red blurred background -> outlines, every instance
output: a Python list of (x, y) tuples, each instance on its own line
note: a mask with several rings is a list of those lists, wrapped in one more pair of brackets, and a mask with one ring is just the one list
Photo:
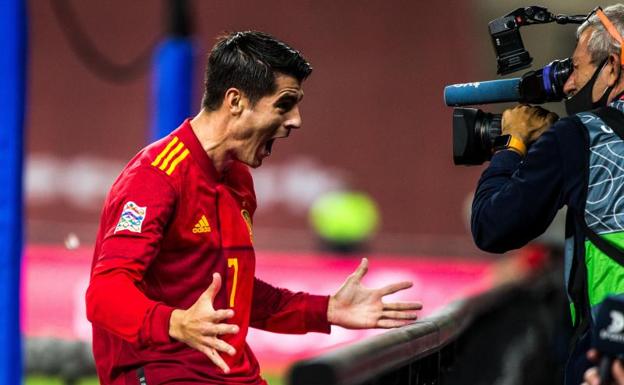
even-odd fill
[[(488, 286), (492, 265), (473, 244), (466, 224), (468, 203), (482, 168), (454, 167), (452, 160), (451, 109), (443, 104), (442, 91), (447, 84), (496, 78), (495, 58), (487, 32), (487, 22), (527, 3), (523, 1), (462, 0), (414, 1), (403, 0), (191, 1), (197, 52), (193, 104), (199, 108), (206, 55), (218, 35), (225, 31), (256, 29), (271, 33), (300, 50), (315, 68), (312, 76), (304, 83), (305, 97), (302, 106), (303, 128), (275, 145), (273, 154), (254, 174), (259, 206), (254, 222), (259, 274), (273, 283), (315, 292), (331, 293), (358, 261), (317, 254), (318, 242), (308, 223), (308, 210), (314, 200), (325, 193), (343, 189), (364, 191), (376, 201), (381, 215), (380, 229), (370, 244), (371, 272), (378, 269), (371, 283), (412, 278), (420, 284), (405, 295), (425, 301), (425, 315), (457, 297)], [(26, 113), (27, 145), (26, 169), (27, 243), (25, 260), (24, 325), (28, 336), (88, 337), (89, 329), (81, 304), (100, 212), (106, 192), (126, 162), (147, 143), (152, 114), (151, 97), (152, 74), (149, 64), (134, 81), (119, 83), (101, 79), (82, 63), (62, 32), (67, 26), (54, 14), (51, 0), (28, 0), (29, 45), (28, 91)], [(166, 2), (150, 0), (121, 1), (67, 0), (86, 36), (113, 63), (128, 63), (158, 43), (167, 31)], [(572, 52), (574, 27), (539, 26), (522, 32), (537, 67)], [(569, 14), (588, 11), (583, 0), (553, 0), (546, 5), (554, 11)], [(302, 339), (280, 350), (268, 344), (258, 349), (295, 358)], [(320, 345), (355, 340), (367, 334), (337, 334)], [(254, 335), (255, 341), (272, 340), (273, 336)], [(518, 266), (511, 264), (506, 275), (516, 274)], [(500, 112), (500, 107), (488, 106), (487, 110)], [(560, 112), (559, 106), (546, 106)]]
[[(199, 106), (206, 53), (222, 31), (256, 29), (271, 33), (301, 50), (314, 67), (314, 73), (304, 85), (306, 95), (302, 107), (304, 126), (286, 141), (279, 141), (270, 160), (254, 172), (260, 208), (255, 221), (258, 249), (314, 249), (315, 240), (307, 224), (307, 210), (312, 200), (324, 192), (345, 188), (365, 191), (379, 204), (383, 223), (372, 247), (383, 252), (478, 254), (466, 232), (463, 205), (473, 186), (480, 170), (452, 166), (450, 110), (441, 103), (444, 84), (470, 80), (477, 76), (479, 42), (474, 37), (480, 27), (471, 22), (475, 9), (466, 2), (442, 0), (423, 8), (423, 1), (361, 1), (192, 2), (197, 51), (195, 105)], [(30, 60), (27, 116), (28, 144), (28, 241), (35, 243), (59, 243), (70, 233), (76, 233), (84, 245), (93, 239), (104, 194), (125, 162), (146, 144), (151, 113), (149, 69), (133, 82), (122, 84), (103, 81), (87, 69), (72, 50), (48, 1), (30, 1)], [(89, 39), (114, 62), (127, 63), (154, 43), (166, 31), (165, 2), (152, 1), (69, 1)]]

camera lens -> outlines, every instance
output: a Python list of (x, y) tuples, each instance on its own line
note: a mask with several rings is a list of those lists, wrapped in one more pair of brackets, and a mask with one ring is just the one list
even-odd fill
[(495, 114), (484, 112), (482, 110), (482, 119), (477, 122), (479, 132), (480, 132), (479, 136), (482, 142), (483, 147), (486, 151), (488, 156), (487, 160), (491, 159), (492, 151), (492, 146), (493, 142), (496, 137), (501, 135), (502, 127), (501, 128), (502, 118), (502, 114)]
[(572, 60), (569, 58), (559, 61), (553, 61), (552, 82), (553, 86), (563, 95), (563, 88), (565, 83), (573, 71), (573, 67)]
[(562, 60), (556, 60), (550, 63), (543, 68), (543, 81), (544, 91), (548, 94), (547, 101), (559, 101), (563, 99), (565, 95), (563, 91), (563, 87), (573, 70), (572, 62), (570, 58)]
[(524, 103), (532, 103), (539, 104), (549, 102), (557, 102), (563, 100), (565, 96), (563, 89), (565, 83), (573, 71), (573, 67), (571, 59), (555, 60), (542, 68), (535, 71), (529, 71), (523, 75), (518, 86), (520, 96), (520, 101)]
[(492, 153), (492, 145), (494, 138), (501, 134), (501, 115), (489, 113), (473, 108), (455, 108), (453, 111), (453, 156), (455, 165), (479, 165), (491, 159)]

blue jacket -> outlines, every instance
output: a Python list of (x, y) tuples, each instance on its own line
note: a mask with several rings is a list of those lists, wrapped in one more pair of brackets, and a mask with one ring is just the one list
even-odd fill
[[(521, 247), (543, 233), (552, 221), (556, 214), (564, 205), (568, 206), (568, 214), (584, 211), (587, 186), (588, 140), (587, 130), (578, 117), (574, 116), (561, 119), (554, 124), (531, 146), (525, 159), (512, 150), (497, 152), (492, 158), (489, 166), (483, 173), (477, 187), (472, 208), (472, 233), (477, 246), (486, 251), (500, 253)], [(589, 346), (589, 333), (583, 333), (569, 359), (566, 371), (566, 384), (581, 384), (583, 372), (590, 364), (585, 358), (585, 352)], [(574, 255), (584, 255), (584, 237), (572, 236), (580, 233), (580, 227), (569, 217), (566, 228), (566, 238), (577, 239), (571, 243)], [(566, 273), (568, 295), (585, 306), (585, 296), (582, 289), (570, 284), (571, 277)], [(582, 318), (588, 314), (580, 314)]]

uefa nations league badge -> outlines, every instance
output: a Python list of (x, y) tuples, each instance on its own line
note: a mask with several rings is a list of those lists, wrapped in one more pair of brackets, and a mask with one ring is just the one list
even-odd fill
[(126, 230), (137, 233), (141, 233), (142, 224), (144, 220), (146, 215), (146, 211), (147, 207), (142, 207), (138, 206), (135, 202), (129, 201), (124, 205), (121, 216), (117, 225), (114, 232), (116, 233), (119, 231)]

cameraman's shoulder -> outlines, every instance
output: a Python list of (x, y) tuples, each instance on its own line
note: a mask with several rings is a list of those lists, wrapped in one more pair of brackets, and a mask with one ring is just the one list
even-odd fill
[(557, 121), (551, 126), (550, 130), (558, 142), (564, 145), (568, 149), (577, 145), (582, 146), (586, 142), (584, 126), (579, 117), (575, 115), (564, 117)]
[(573, 134), (577, 132), (581, 132), (584, 127), (580, 119), (577, 115), (570, 116), (564, 117), (558, 120), (551, 126), (551, 130), (553, 130), (556, 134), (560, 135), (564, 135)]

